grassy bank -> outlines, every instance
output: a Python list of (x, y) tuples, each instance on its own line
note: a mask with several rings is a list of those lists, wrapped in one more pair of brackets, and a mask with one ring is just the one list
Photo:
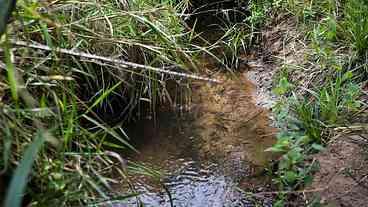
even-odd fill
[[(318, 164), (311, 155), (324, 150), (332, 138), (339, 133), (336, 129), (340, 127), (351, 127), (355, 125), (363, 126), (357, 117), (368, 115), (362, 114), (367, 105), (366, 100), (360, 98), (363, 94), (362, 89), (367, 82), (368, 69), (367, 65), (368, 33), (367, 23), (368, 19), (366, 14), (368, 3), (363, 1), (349, 0), (347, 1), (284, 1), (273, 9), (284, 14), (286, 18), (291, 18), (294, 24), (289, 27), (297, 27), (299, 42), (303, 42), (306, 48), (301, 52), (303, 59), (299, 64), (290, 64), (286, 62), (281, 65), (274, 92), (278, 94), (280, 98), (278, 103), (273, 109), (276, 116), (278, 126), (281, 131), (278, 136), (278, 143), (270, 150), (282, 154), (274, 174), (274, 182), (279, 188), (278, 200), (275, 206), (285, 206), (299, 200), (300, 205), (318, 205), (318, 201), (304, 200), (303, 196), (303, 189), (313, 181), (313, 173), (318, 170)], [(356, 130), (358, 134), (363, 132)]]

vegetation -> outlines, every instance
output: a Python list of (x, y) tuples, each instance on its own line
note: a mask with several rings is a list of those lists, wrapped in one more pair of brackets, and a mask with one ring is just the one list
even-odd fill
[[(1, 176), (18, 175), (11, 182), (4, 206), (20, 206), (23, 193), (30, 196), (32, 206), (70, 206), (103, 205), (134, 196), (135, 193), (117, 196), (111, 193), (111, 184), (119, 182), (110, 177), (117, 174), (129, 184), (129, 173), (149, 174), (158, 177), (158, 173), (142, 166), (126, 162), (117, 152), (128, 149), (135, 150), (124, 131), (124, 123), (147, 113), (155, 115), (157, 106), (166, 103), (173, 104), (187, 100), (172, 92), (171, 85), (185, 91), (191, 79), (214, 81), (197, 65), (203, 55), (216, 59), (226, 70), (232, 70), (239, 65), (239, 55), (260, 41), (259, 29), (277, 12), (294, 15), (310, 49), (306, 55), (305, 65), (298, 66), (284, 65), (273, 91), (280, 97), (273, 109), (279, 131), (277, 143), (269, 150), (280, 154), (276, 169), (271, 172), (275, 184), (280, 192), (274, 206), (283, 206), (290, 196), (284, 192), (302, 189), (311, 181), (318, 164), (307, 159), (309, 155), (323, 150), (329, 141), (331, 129), (349, 124), (352, 115), (358, 112), (365, 103), (360, 102), (361, 88), (368, 75), (367, 59), (368, 53), (368, 2), (360, 0), (337, 1), (333, 0), (308, 1), (300, 0), (273, 0), (265, 1), (251, 0), (246, 11), (247, 17), (236, 22), (226, 17), (220, 26), (221, 34), (214, 42), (207, 41), (199, 34), (196, 20), (189, 26), (187, 18), (193, 16), (190, 0), (74, 1), (36, 1), (18, 0), (14, 13), (9, 12), (13, 1), (0, 0), (1, 5), (8, 5), (0, 9), (0, 125)], [(294, 74), (307, 71), (311, 84), (305, 87), (293, 78)], [(308, 68), (298, 72), (298, 68)]]
[[(310, 52), (306, 52), (307, 57), (304, 65), (295, 66), (291, 65), (283, 65), (284, 70), (279, 77), (278, 85), (274, 90), (280, 97), (278, 104), (273, 108), (277, 118), (277, 122), (281, 131), (278, 136), (277, 144), (269, 150), (282, 154), (276, 171), (274, 180), (281, 192), (275, 206), (283, 206), (293, 195), (281, 193), (287, 191), (293, 191), (301, 189), (312, 181), (314, 172), (318, 169), (318, 163), (309, 161), (310, 154), (318, 152), (324, 149), (333, 133), (333, 129), (340, 126), (350, 125), (351, 118), (359, 112), (364, 103), (358, 100), (361, 94), (361, 86), (366, 82), (367, 72), (367, 48), (366, 41), (368, 36), (366, 10), (368, 3), (364, 1), (351, 0), (345, 1), (286, 1), (277, 10), (293, 14), (297, 19), (299, 28), (303, 31), (311, 48)], [(293, 78), (293, 75), (300, 72), (300, 68), (304, 69), (309, 81), (313, 83), (308, 88)]]

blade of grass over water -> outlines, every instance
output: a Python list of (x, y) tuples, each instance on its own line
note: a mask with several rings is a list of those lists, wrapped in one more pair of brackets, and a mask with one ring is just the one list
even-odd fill
[(95, 107), (98, 105), (102, 105), (101, 104), (114, 90), (115, 89), (121, 84), (122, 84), (122, 81), (119, 82), (107, 90), (102, 91), (102, 93), (86, 111), (85, 113), (87, 114), (89, 112)]
[(125, 146), (129, 147), (130, 149), (135, 151), (138, 152), (132, 145), (128, 143), (125, 139), (118, 135), (114, 130), (107, 127), (97, 121), (86, 115), (83, 115), (83, 118), (87, 119), (89, 121), (99, 128), (103, 130), (119, 141)]

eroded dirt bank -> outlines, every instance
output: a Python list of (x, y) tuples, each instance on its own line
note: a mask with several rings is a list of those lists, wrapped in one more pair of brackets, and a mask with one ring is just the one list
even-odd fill
[[(308, 206), (314, 201), (319, 200), (322, 206), (351, 207), (360, 206), (367, 206), (368, 202), (367, 198), (368, 192), (367, 166), (368, 162), (367, 145), (367, 128), (362, 127), (367, 120), (357, 120), (358, 131), (354, 125), (343, 127), (349, 130), (336, 133), (336, 136), (331, 137), (325, 150), (318, 154), (310, 155), (309, 160), (319, 163), (319, 169), (313, 176), (314, 178), (312, 184), (301, 190), (296, 195), (300, 196), (301, 202), (287, 205), (294, 206)], [(267, 67), (266, 70), (272, 77), (285, 68), (290, 72), (289, 77), (298, 86), (302, 86), (306, 88), (313, 88), (313, 83), (319, 82), (321, 71), (310, 65), (308, 58), (314, 52), (300, 30), (299, 30), (296, 19), (290, 16), (281, 15), (276, 17), (265, 26), (262, 32), (264, 49), (262, 57), (263, 61)], [(265, 81), (265, 85), (261, 83), (261, 91), (270, 88), (270, 82)], [(364, 94), (361, 98), (361, 102), (367, 102), (367, 90), (363, 86)], [(358, 132), (354, 135), (349, 135), (349, 131)], [(302, 90), (294, 92), (303, 94)], [(263, 81), (262, 75), (258, 80)], [(256, 75), (259, 70), (255, 70)]]
[(319, 162), (320, 170), (314, 176), (314, 180), (311, 186), (307, 188), (307, 190), (316, 191), (310, 196), (310, 200), (317, 198), (320, 199), (321, 203), (327, 205), (339, 207), (350, 206), (366, 206), (368, 203), (368, 170), (366, 166), (368, 165), (368, 156), (365, 145), (365, 140), (359, 136), (356, 135), (352, 136), (343, 136), (329, 144), (329, 145), (325, 151), (313, 157)]

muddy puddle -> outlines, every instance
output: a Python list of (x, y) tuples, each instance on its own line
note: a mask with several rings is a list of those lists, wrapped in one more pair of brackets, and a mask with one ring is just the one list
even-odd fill
[[(180, 113), (166, 110), (160, 112), (155, 123), (150, 119), (144, 119), (133, 125), (127, 132), (136, 147), (141, 153), (130, 155), (130, 161), (143, 164), (161, 171), (163, 175), (160, 181), (149, 176), (134, 176), (132, 181), (139, 196), (129, 200), (115, 204), (115, 206), (161, 206), (194, 207), (217, 206), (271, 206), (273, 198), (248, 196), (250, 192), (266, 191), (270, 180), (265, 174), (264, 169), (272, 156), (264, 151), (275, 143), (275, 129), (271, 127), (267, 109), (257, 106), (256, 102), (257, 98), (256, 87), (252, 82), (248, 81), (247, 72), (237, 74), (219, 74), (214, 77), (221, 80), (222, 84), (200, 83), (193, 83), (192, 102), (188, 110)], [(126, 192), (126, 188), (122, 187), (120, 192)]]

